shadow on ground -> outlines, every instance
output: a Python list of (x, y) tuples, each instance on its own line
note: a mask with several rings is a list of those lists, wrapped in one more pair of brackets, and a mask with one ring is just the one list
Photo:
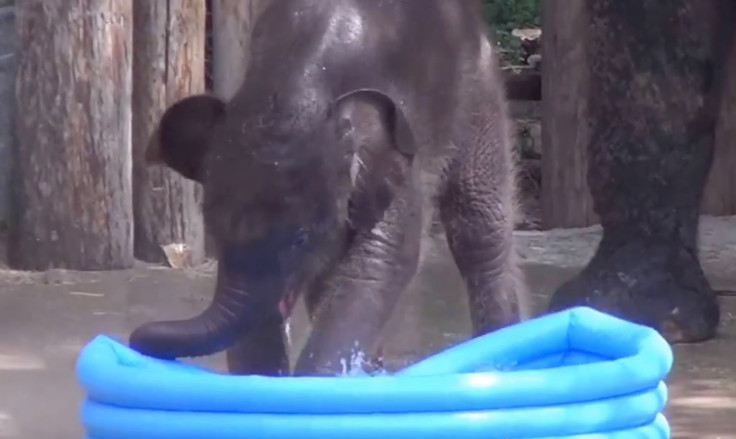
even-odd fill
[[(210, 296), (214, 278), (213, 266), (183, 272), (142, 265), (131, 270), (103, 273), (80, 273), (57, 270), (34, 274), (0, 270), (0, 438), (49, 439), (83, 437), (77, 416), (81, 394), (73, 375), (75, 360), (80, 348), (95, 335), (102, 332), (125, 339), (131, 329), (148, 320), (188, 317), (204, 308)], [(723, 324), (718, 339), (706, 343), (675, 347), (675, 366), (669, 381), (670, 399), (667, 415), (673, 427), (673, 438), (722, 439), (736, 437), (736, 298), (724, 298)], [(446, 248), (441, 242), (404, 299), (389, 327), (385, 354), (391, 366), (396, 367), (432, 353), (467, 336), (469, 329), (466, 300), (455, 267), (449, 261)], [(519, 248), (525, 259), (524, 267), (533, 295), (534, 308), (542, 309), (552, 291), (579, 270), (591, 255), (599, 238), (598, 228), (584, 230), (519, 233)], [(706, 219), (703, 226), (702, 253), (705, 268), (716, 288), (736, 290), (736, 219)], [(291, 326), (292, 348), (298, 351), (309, 331), (302, 307), (298, 309)], [(223, 371), (223, 357), (219, 355), (196, 361)]]

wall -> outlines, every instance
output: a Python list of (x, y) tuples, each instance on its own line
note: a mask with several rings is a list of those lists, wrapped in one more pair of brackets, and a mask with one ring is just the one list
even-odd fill
[(8, 219), (9, 200), (9, 184), (12, 132), (13, 134), (12, 122), (14, 102), (14, 40), (15, 36), (13, 7), (0, 7), (0, 224)]

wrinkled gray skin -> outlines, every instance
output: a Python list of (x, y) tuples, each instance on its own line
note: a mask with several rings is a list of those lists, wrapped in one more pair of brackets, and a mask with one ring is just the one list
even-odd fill
[(149, 157), (204, 185), (204, 219), (219, 248), (219, 267), (214, 301), (201, 315), (185, 321), (154, 322), (139, 327), (129, 338), (132, 348), (160, 359), (208, 355), (227, 349), (230, 372), (277, 375), (289, 373), (281, 326), (298, 294), (303, 292), (314, 329), (293, 373), (321, 375), (341, 373), (343, 361), (359, 350), (370, 359), (378, 353), (379, 333), (421, 262), (422, 239), (437, 208), (452, 252), (468, 288), (474, 334), (481, 334), (518, 321), (524, 292), (513, 249), (514, 185), (507, 111), (496, 63), (482, 20), (478, 2), (467, 0), (275, 0), (260, 17), (253, 32), (251, 64), (239, 90), (227, 104), (207, 95), (185, 98), (168, 109), (148, 150)]

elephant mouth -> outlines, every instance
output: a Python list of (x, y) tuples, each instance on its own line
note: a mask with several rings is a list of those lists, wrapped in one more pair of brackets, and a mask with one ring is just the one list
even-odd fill
[(292, 313), (296, 303), (309, 284), (309, 279), (298, 273), (295, 273), (287, 277), (287, 281), (283, 287), (279, 302), (278, 300), (277, 309), (281, 316), (283, 321), (288, 320)]
[(300, 295), (301, 289), (297, 288), (288, 288), (281, 299), (278, 304), (278, 309), (284, 321), (289, 318), (298, 299)]

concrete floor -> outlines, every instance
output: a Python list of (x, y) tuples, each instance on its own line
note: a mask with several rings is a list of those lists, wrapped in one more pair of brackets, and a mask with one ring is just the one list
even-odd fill
[[(123, 338), (138, 324), (153, 319), (187, 317), (201, 310), (210, 298), (213, 281), (212, 265), (188, 272), (141, 265), (135, 269), (108, 273), (82, 273), (59, 271), (32, 274), (0, 270), (0, 434), (0, 438), (51, 439), (82, 438), (77, 411), (82, 396), (73, 376), (75, 360), (80, 348), (93, 336), (102, 332)], [(667, 414), (672, 425), (674, 438), (720, 439), (736, 438), (736, 298), (723, 298), (723, 324), (718, 339), (697, 345), (675, 347), (675, 366), (669, 380), (670, 398)], [(389, 331), (396, 336), (388, 340), (384, 354), (394, 362), (407, 362), (437, 350), (466, 336), (469, 330), (465, 300), (455, 267), (449, 261), (446, 249), (440, 244), (407, 295)], [(537, 309), (542, 307), (551, 291), (581, 268), (593, 252), (599, 236), (597, 227), (583, 230), (519, 233), (519, 247), (525, 259), (524, 265)], [(703, 220), (701, 250), (706, 271), (717, 288), (736, 290), (736, 219), (707, 219)], [(292, 323), (293, 349), (299, 349), (307, 333), (303, 309), (298, 309)], [(223, 368), (222, 355), (199, 361), (218, 369)]]

